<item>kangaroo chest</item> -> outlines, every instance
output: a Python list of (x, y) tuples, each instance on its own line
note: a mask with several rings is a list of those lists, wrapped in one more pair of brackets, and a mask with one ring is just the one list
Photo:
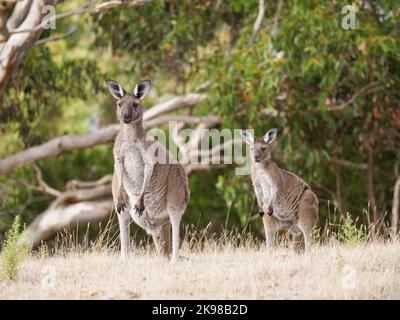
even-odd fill
[(262, 191), (264, 204), (269, 204), (270, 202), (273, 209), (273, 214), (276, 219), (283, 221), (291, 221), (295, 218), (296, 210), (295, 210), (292, 202), (284, 185), (277, 183), (266, 170), (260, 170), (257, 175), (260, 187)]
[(125, 142), (122, 146), (121, 150), (124, 160), (124, 173), (123, 184), (128, 194), (139, 195), (143, 182), (144, 176), (144, 163), (141, 152), (140, 147), (136, 143), (132, 142)]
[[(145, 171), (145, 163), (143, 159), (142, 146), (132, 142), (126, 142), (122, 145), (121, 152), (123, 152), (124, 166), (123, 185), (129, 197), (131, 206), (134, 206), (143, 186)], [(151, 219), (146, 215), (151, 213), (152, 216), (157, 215), (165, 209), (165, 197), (167, 186), (166, 181), (168, 177), (168, 172), (163, 165), (155, 164), (153, 168), (152, 174), (145, 189), (144, 198), (144, 204), (147, 211), (139, 218), (138, 216), (136, 223), (137, 223), (146, 229), (151, 225)], [(146, 218), (148, 221), (145, 223)]]
[(276, 187), (273, 182), (270, 176), (267, 172), (261, 170), (257, 173), (257, 177), (259, 185), (260, 185), (263, 196), (264, 201), (268, 202), (273, 200), (276, 196)]

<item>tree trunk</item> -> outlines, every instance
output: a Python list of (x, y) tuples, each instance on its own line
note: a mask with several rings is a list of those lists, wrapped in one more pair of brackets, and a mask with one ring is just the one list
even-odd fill
[[(4, 94), (7, 86), (12, 76), (18, 68), (26, 54), (40, 36), (42, 29), (40, 29), (30, 32), (8, 34), (3, 32), (3, 38), (5, 35), (5, 43), (1, 46), (0, 57), (0, 102)], [(47, 4), (51, 3), (50, 1), (40, 0), (33, 0), (29, 10), (25, 18), (16, 30), (27, 30), (35, 28), (41, 23), (43, 14), (42, 13), (42, 8)]]
[(336, 185), (335, 204), (339, 212), (341, 221), (344, 221), (344, 203), (342, 195), (342, 182), (340, 172), (341, 171), (339, 166), (335, 164), (334, 169)]
[(396, 181), (395, 183), (393, 195), (392, 213), (391, 216), (391, 226), (392, 234), (397, 237), (398, 231), (399, 220), (400, 200), (400, 176), (399, 176)]
[(379, 226), (381, 223), (381, 216), (379, 211), (377, 207), (377, 203), (375, 193), (374, 187), (373, 170), (374, 166), (373, 151), (369, 149), (368, 154), (368, 159), (367, 180), (367, 193), (370, 204), (373, 214), (373, 223), (379, 230)]

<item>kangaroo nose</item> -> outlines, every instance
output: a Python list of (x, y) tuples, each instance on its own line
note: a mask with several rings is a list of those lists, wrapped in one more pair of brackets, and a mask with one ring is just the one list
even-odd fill
[(124, 121), (125, 123), (129, 123), (131, 120), (131, 115), (129, 114), (124, 114)]

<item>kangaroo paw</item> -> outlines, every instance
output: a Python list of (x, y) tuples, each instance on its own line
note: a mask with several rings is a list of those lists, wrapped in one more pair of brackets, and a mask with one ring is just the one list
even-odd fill
[(258, 212), (261, 218), (262, 217), (264, 216), (264, 212), (262, 208), (259, 208)]
[(118, 202), (116, 206), (116, 210), (119, 215), (122, 211), (124, 211), (126, 207), (125, 203), (121, 202)]
[(136, 215), (137, 213), (140, 217), (142, 215), (145, 208), (144, 205), (143, 201), (138, 201), (134, 207), (134, 208), (136, 212)]
[(269, 207), (267, 212), (269, 216), (272, 216), (273, 212), (273, 208), (271, 206)]

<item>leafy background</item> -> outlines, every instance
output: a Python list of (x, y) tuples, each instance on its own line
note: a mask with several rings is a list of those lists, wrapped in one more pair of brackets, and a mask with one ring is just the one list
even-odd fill
[[(79, 16), (57, 21), (57, 29), (45, 31), (42, 38), (66, 29), (72, 24), (78, 25), (78, 32), (62, 40), (34, 46), (10, 84), (0, 107), (0, 158), (60, 135), (75, 133), (83, 134), (115, 122), (114, 103), (106, 90), (104, 79), (113, 77), (130, 89), (141, 77), (154, 79), (154, 90), (144, 105), (149, 106), (167, 96), (192, 92), (206, 80), (212, 83), (207, 92), (210, 98), (195, 110), (197, 114), (217, 113), (224, 120), (220, 128), (254, 128), (257, 135), (262, 135), (271, 127), (279, 128), (279, 142), (272, 156), (279, 166), (298, 174), (308, 182), (320, 198), (320, 225), (334, 212), (338, 217), (347, 213), (365, 223), (369, 204), (374, 200), (378, 214), (388, 220), (395, 178), (399, 175), (400, 143), (400, 104), (399, 81), (400, 73), (399, 24), (400, 8), (397, 1), (356, 1), (357, 25), (355, 30), (344, 30), (341, 26), (343, 1), (283, 1), (277, 36), (271, 34), (278, 1), (266, 1), (267, 12), (253, 46), (248, 45), (258, 10), (258, 1), (250, 0), (214, 1), (200, 0), (160, 1), (132, 9), (116, 8), (104, 14)], [(257, 235), (262, 236), (262, 223), (258, 218), (249, 176), (235, 176), (233, 165), (228, 167), (192, 176), (190, 182), (192, 198), (183, 223), (204, 227), (210, 222), (217, 232), (226, 227), (241, 230), (246, 226)], [(113, 171), (112, 145), (68, 152), (55, 159), (40, 161), (45, 180), (52, 186), (62, 190), (70, 179), (93, 180)], [(35, 172), (30, 168), (21, 168), (6, 177), (0, 177), (0, 236), (10, 227), (15, 215), (19, 214), (27, 224), (50, 204), (51, 198), (29, 188), (24, 182), (35, 184)], [(332, 107), (351, 99), (353, 95), (372, 83), (374, 90), (368, 94), (359, 96), (341, 110), (333, 112)], [(67, 1), (56, 8), (61, 12), (75, 7), (84, 1)], [(369, 163), (371, 168), (369, 180), (365, 166)], [(337, 159), (348, 161), (346, 165), (338, 164)], [(372, 183), (373, 195), (367, 190)], [(360, 164), (364, 169), (355, 169)]]

